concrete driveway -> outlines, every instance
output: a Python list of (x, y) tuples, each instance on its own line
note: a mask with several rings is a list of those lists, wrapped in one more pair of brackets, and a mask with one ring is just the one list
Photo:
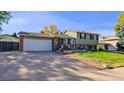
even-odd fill
[(74, 59), (65, 57), (66, 56), (61, 55), (51, 52), (0, 52), (0, 80), (16, 81), (17, 80), (32, 80), (36, 81), (41, 80), (42, 81), (51, 80), (72, 80), (76, 81), (83, 80), (124, 80), (124, 76), (122, 72), (120, 71), (124, 71), (124, 68), (111, 70), (104, 70), (100, 71), (87, 65), (80, 62)]

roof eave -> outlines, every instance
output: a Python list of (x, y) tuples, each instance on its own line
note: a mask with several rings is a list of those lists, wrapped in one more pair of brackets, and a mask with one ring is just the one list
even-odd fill
[(77, 31), (73, 30), (75, 31), (69, 30), (65, 30), (64, 33), (66, 33), (68, 31), (73, 32), (84, 33), (91, 34), (100, 35), (102, 34), (93, 33), (82, 31), (83, 32), (79, 31)]
[(32, 35), (28, 35), (20, 34), (27, 37), (36, 37), (47, 38), (54, 38), (51, 36), (52, 37), (48, 36), (38, 36)]

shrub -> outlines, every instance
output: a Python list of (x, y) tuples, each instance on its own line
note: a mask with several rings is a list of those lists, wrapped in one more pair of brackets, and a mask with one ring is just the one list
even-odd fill
[(98, 51), (105, 51), (101, 48), (99, 48)]

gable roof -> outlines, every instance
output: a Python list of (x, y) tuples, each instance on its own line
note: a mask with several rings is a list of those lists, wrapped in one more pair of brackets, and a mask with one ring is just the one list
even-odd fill
[(53, 36), (48, 34), (48, 35), (41, 33), (30, 32), (26, 32), (22, 31), (17, 34), (21, 35), (28, 36), (41, 37), (45, 37), (52, 38)]
[(118, 42), (118, 39), (120, 38), (116, 37), (107, 37), (104, 39), (100, 39), (99, 42), (101, 44), (109, 44), (108, 41), (111, 42), (111, 41)]
[(54, 35), (54, 37), (63, 38), (75, 38), (64, 34), (57, 34), (59, 35)]
[(100, 41), (109, 41), (118, 40), (120, 38), (116, 37), (107, 37), (103, 39), (100, 39)]
[(0, 35), (0, 41), (11, 42), (19, 42), (19, 39), (15, 37), (11, 36), (13, 35), (4, 34), (2, 35)]
[(73, 37), (66, 35), (62, 33), (60, 33), (56, 35), (54, 35), (50, 33), (46, 34), (42, 33), (30, 32), (26, 32), (22, 31), (18, 33), (19, 35), (30, 36), (38, 37), (42, 37), (46, 38), (44, 37), (48, 38), (52, 38), (56, 37), (61, 38), (73, 38)]

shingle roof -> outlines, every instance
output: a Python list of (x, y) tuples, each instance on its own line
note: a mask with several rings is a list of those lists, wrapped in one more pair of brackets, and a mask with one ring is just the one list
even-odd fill
[(107, 37), (104, 39), (99, 40), (102, 41), (106, 41), (117, 40), (120, 38), (116, 37)]
[(119, 38), (117, 37), (107, 37), (104, 39), (100, 39), (99, 42), (101, 44), (109, 44), (108, 41), (118, 41)]
[(99, 35), (101, 34), (89, 32), (82, 31), (72, 30), (65, 30), (64, 34), (66, 31), (77, 32), (82, 33), (93, 34)]
[(59, 34), (55, 35), (48, 33), (47, 35), (42, 33), (29, 32), (24, 32), (22, 31), (18, 33), (19, 35), (30, 36), (43, 37), (53, 38), (53, 37), (66, 38), (73, 38), (73, 37), (63, 34)]
[(0, 35), (0, 41), (13, 42), (19, 42), (19, 39), (15, 37), (11, 36), (13, 35), (3, 34), (5, 35)]
[(52, 38), (53, 36), (48, 34), (48, 35), (41, 33), (29, 32), (24, 32), (22, 31), (18, 33), (20, 35), (29, 36), (42, 37), (47, 37)]
[(59, 35), (54, 35), (54, 37), (65, 38), (75, 38), (64, 34), (57, 34)]

